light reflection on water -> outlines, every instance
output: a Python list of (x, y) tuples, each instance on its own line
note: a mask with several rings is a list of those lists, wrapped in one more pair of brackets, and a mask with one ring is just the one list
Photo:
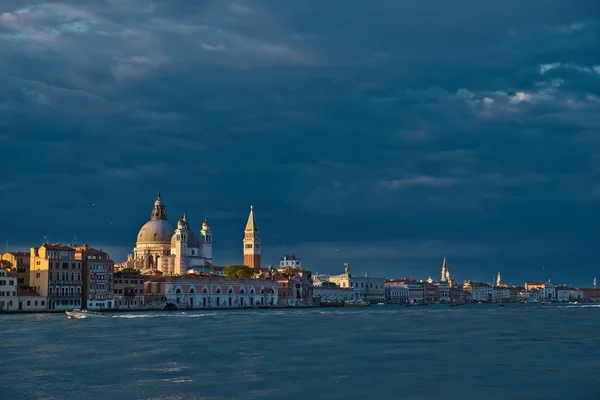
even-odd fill
[(600, 306), (587, 304), (538, 306), (508, 304), (504, 307), (477, 304), (450, 308), (446, 306), (407, 307), (393, 306), (291, 310), (221, 311), (120, 313), (110, 317), (85, 320), (68, 320), (64, 314), (38, 315), (0, 315), (0, 357), (4, 385), (0, 386), (0, 399), (303, 399), (472, 399), (533, 399), (596, 398), (600, 392)]

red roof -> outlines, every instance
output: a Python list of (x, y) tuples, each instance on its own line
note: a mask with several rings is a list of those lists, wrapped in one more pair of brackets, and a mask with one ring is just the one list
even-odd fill
[(25, 289), (17, 288), (17, 295), (21, 297), (33, 297), (40, 296), (38, 293), (34, 291), (30, 291)]

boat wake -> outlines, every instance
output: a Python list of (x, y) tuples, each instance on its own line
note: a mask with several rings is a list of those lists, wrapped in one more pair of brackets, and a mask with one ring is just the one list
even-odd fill
[(156, 318), (165, 317), (186, 318), (195, 318), (215, 316), (218, 314), (216, 313), (203, 313), (199, 314), (185, 313), (163, 313), (141, 314), (137, 313), (135, 314), (127, 314), (113, 315), (112, 318), (123, 318), (127, 319), (144, 318)]

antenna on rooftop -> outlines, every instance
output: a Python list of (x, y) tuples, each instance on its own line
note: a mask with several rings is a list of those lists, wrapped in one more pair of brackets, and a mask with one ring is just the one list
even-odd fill
[(74, 244), (76, 247), (77, 243), (77, 236), (74, 236)]
[(6, 239), (5, 248), (6, 246), (6, 251), (4, 252), (8, 253), (9, 243), (8, 239), (7, 241)]

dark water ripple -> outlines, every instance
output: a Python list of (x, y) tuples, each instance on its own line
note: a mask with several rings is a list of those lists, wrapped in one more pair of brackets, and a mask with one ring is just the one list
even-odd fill
[(330, 309), (278, 310), (120, 314), (101, 319), (69, 320), (63, 315), (0, 315), (0, 364), (2, 368), (0, 399), (174, 399), (453, 399), (553, 399), (600, 398), (600, 307), (581, 306), (534, 306), (508, 305), (504, 308), (488, 305), (470, 305), (462, 307), (433, 306), (421, 307), (375, 306), (367, 309)]

